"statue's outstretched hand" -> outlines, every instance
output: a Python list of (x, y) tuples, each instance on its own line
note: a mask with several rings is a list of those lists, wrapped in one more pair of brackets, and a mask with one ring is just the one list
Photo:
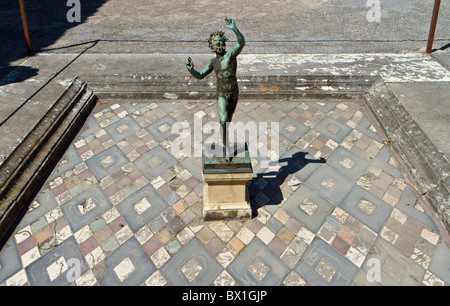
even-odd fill
[(191, 58), (189, 56), (186, 62), (186, 66), (188, 70), (190, 70), (194, 69), (194, 65)]
[(236, 28), (235, 23), (235, 21), (231, 18), (227, 18), (226, 16), (225, 20), (226, 22), (225, 24), (227, 28), (228, 26), (228, 28), (233, 30), (234, 29)]

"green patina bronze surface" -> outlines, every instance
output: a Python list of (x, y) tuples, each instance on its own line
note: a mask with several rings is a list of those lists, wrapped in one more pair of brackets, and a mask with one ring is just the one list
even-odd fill
[[(247, 144), (242, 149), (242, 144), (235, 143), (233, 148), (239, 148), (234, 151), (230, 160), (227, 160), (223, 157), (218, 157), (211, 154), (203, 154), (202, 159), (203, 169), (203, 173), (207, 174), (228, 173), (251, 173), (253, 172)], [(207, 150), (207, 146), (205, 146), (203, 151)], [(241, 147), (238, 146), (241, 145)]]
[[(189, 72), (197, 79), (201, 80), (213, 71), (216, 73), (217, 81), (217, 109), (220, 122), (222, 129), (222, 139), (224, 149), (228, 148), (228, 143), (226, 123), (231, 122), (238, 100), (239, 91), (236, 74), (237, 68), (237, 57), (242, 50), (245, 44), (245, 40), (243, 36), (237, 28), (233, 19), (229, 18), (225, 18), (226, 26), (233, 31), (236, 35), (238, 43), (232, 48), (226, 51), (226, 43), (227, 39), (223, 31), (216, 31), (211, 33), (209, 39), (207, 40), (212, 51), (216, 53), (216, 57), (210, 60), (201, 72), (194, 69), (194, 64), (189, 56), (186, 62), (186, 66)], [(230, 153), (225, 152), (227, 162), (231, 161)]]

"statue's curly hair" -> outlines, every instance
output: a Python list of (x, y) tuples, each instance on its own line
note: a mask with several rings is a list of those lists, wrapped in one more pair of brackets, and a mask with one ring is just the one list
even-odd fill
[(216, 31), (211, 33), (210, 32), (210, 37), (206, 40), (209, 44), (209, 46), (211, 49), (213, 45), (212, 43), (214, 39), (216, 36), (220, 36), (221, 38), (224, 42), (228, 41), (228, 39), (223, 31)]

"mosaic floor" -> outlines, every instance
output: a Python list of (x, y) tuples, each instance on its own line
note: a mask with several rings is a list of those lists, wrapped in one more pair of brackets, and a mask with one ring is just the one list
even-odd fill
[(233, 121), (280, 122), (280, 160), (278, 165), (265, 170), (253, 158), (254, 178), (248, 185), (255, 218), (245, 221), (202, 221), (202, 179), (200, 157), (173, 157), (170, 147), (179, 134), (171, 134), (171, 124), (185, 120), (193, 126), (194, 114), (204, 115), (203, 122), (217, 121), (215, 102), (183, 102), (109, 103), (101, 101), (39, 193), (15, 233), (0, 253), (0, 284), (8, 286), (33, 285), (369, 285), (450, 285), (450, 252), (438, 229), (398, 169), (386, 146), (362, 108), (354, 103), (270, 102), (239, 102)]

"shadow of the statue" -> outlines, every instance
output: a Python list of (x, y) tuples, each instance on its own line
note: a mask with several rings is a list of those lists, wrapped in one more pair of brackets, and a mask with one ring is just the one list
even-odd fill
[(326, 163), (325, 158), (315, 159), (306, 158), (307, 152), (296, 152), (290, 157), (283, 158), (278, 161), (278, 164), (286, 164), (281, 167), (278, 172), (274, 171), (261, 173), (257, 173), (257, 176), (250, 181), (248, 187), (250, 200), (250, 204), (252, 209), (252, 219), (258, 215), (257, 211), (260, 207), (268, 205), (276, 205), (281, 203), (283, 199), (282, 187), (285, 182), (292, 177), (291, 175), (295, 174), (309, 164), (314, 163)]

